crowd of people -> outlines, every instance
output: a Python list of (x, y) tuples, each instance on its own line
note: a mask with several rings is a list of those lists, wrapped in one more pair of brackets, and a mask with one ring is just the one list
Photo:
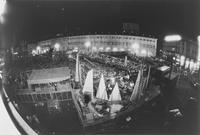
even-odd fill
[(127, 60), (127, 61), (126, 63), (124, 59), (122, 59), (118, 58), (103, 54), (95, 53), (91, 53), (83, 56), (86, 57), (93, 62), (97, 62), (103, 64), (105, 64), (107, 66), (117, 68), (115, 69), (127, 71), (133, 74), (138, 72), (138, 71), (140, 67), (141, 62), (142, 64), (141, 60), (137, 62), (136, 62), (133, 60)]
[[(84, 61), (84, 65), (89, 67), (89, 69), (94, 69), (94, 90), (96, 94), (98, 87), (98, 86), (100, 79), (102, 73), (104, 76), (105, 81), (106, 85), (106, 89), (109, 96), (110, 95), (113, 89), (116, 82), (118, 83), (119, 88), (122, 99), (129, 99), (131, 94), (134, 87), (134, 84), (137, 78), (138, 72), (138, 68), (134, 69), (134, 73), (130, 72), (129, 72), (126, 70), (120, 70), (120, 69), (115, 67), (115, 66), (116, 61), (122, 62), (121, 63), (122, 65), (123, 61), (124, 60), (117, 58), (111, 57), (109, 56), (96, 54), (96, 56), (93, 55), (95, 54), (86, 54), (88, 55), (84, 57), (87, 57), (89, 60), (89, 62)], [(113, 66), (108, 65), (110, 64), (102, 63), (106, 61), (106, 57), (108, 62), (110, 60), (111, 61), (115, 61), (115, 62), (113, 62)], [(83, 76), (86, 76), (88, 70), (85, 70), (85, 72), (81, 74), (83, 74)], [(83, 60), (82, 63), (83, 65)], [(83, 82), (84, 84), (84, 81)]]
[[(137, 77), (138, 71), (140, 67), (139, 65), (141, 61), (141, 58), (139, 58), (133, 55), (128, 55), (129, 59), (128, 61), (127, 59), (127, 63), (125, 66), (125, 60), (107, 55), (98, 53), (82, 53), (80, 56), (80, 60), (82, 75), (82, 82), (83, 84), (88, 70), (90, 69), (94, 69), (94, 78), (101, 78), (100, 77), (103, 72), (103, 74), (107, 81), (106, 83), (112, 83), (112, 80), (109, 79), (114, 77), (119, 84), (120, 90), (127, 89), (131, 89), (131, 88)], [(69, 58), (69, 54), (65, 52), (55, 52), (57, 51), (40, 55), (25, 57), (21, 57), (13, 62), (10, 70), (7, 71), (8, 75), (7, 79), (10, 84), (15, 84), (17, 89), (24, 89), (28, 88), (27, 84), (27, 80), (30, 75), (31, 71), (31, 70), (38, 69), (44, 69), (58, 67), (62, 67), (66, 66), (70, 68), (72, 70), (71, 74), (71, 78), (73, 79), (75, 75), (75, 63), (76, 53), (72, 54), (71, 53)], [(111, 89), (115, 86), (111, 85), (107, 85), (111, 87), (107, 89)], [(16, 67), (13, 70), (12, 67)], [(96, 84), (95, 87), (97, 87)], [(98, 83), (98, 79), (97, 80)]]
[(17, 89), (22, 89), (27, 88), (27, 80), (30, 75), (31, 71), (37, 69), (45, 69), (58, 67), (62, 67), (67, 66), (72, 69), (75, 67), (74, 63), (76, 62), (73, 60), (71, 62), (69, 58), (68, 60), (68, 55), (63, 52), (55, 52), (51, 54), (48, 54), (50, 53), (39, 55), (33, 56), (29, 56), (21, 57), (14, 59), (10, 64), (4, 73), (5, 79), (6, 84), (16, 84)]

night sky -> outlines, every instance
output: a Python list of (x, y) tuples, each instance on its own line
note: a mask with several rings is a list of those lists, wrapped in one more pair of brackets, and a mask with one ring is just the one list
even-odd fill
[(155, 37), (159, 37), (159, 35), (169, 33), (178, 33), (191, 38), (195, 38), (200, 32), (200, 0), (169, 0), (171, 1), (165, 0), (122, 0), (102, 1), (94, 0), (94, 2), (90, 1), (80, 0), (71, 1), (69, 0), (65, 0), (58, 2), (52, 1), (34, 1), (28, 0), (28, 2), (17, 0), (9, 3), (8, 10), (6, 18), (6, 22), (9, 27), (10, 31), (15, 34), (17, 39), (22, 40), (35, 40), (44, 38), (48, 36), (55, 35), (58, 33), (75, 32), (73, 31), (84, 32), (122, 32), (122, 22), (131, 22), (136, 23), (140, 25), (140, 29), (142, 33), (154, 35)]

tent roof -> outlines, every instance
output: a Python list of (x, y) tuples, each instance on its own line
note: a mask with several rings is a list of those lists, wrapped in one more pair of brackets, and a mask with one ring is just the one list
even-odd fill
[(56, 82), (62, 81), (70, 78), (70, 71), (68, 67), (62, 67), (58, 68), (45, 69), (39, 70), (32, 70), (31, 74), (28, 79), (28, 84), (43, 84), (47, 83)]

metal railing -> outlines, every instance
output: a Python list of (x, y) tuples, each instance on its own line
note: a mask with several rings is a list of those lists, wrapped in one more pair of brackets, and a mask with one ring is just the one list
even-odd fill
[[(13, 116), (16, 121), (24, 131), (26, 134), (31, 135), (38, 135), (26, 122), (18, 112), (11, 101), (9, 101), (8, 104), (10, 110)], [(9, 100), (9, 97), (8, 97), (6, 92), (4, 88), (3, 89), (3, 93), (8, 100)]]

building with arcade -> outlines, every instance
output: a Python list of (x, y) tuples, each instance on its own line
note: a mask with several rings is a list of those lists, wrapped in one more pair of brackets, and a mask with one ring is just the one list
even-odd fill
[(140, 36), (120, 35), (80, 35), (78, 36), (73, 36), (56, 38), (38, 42), (33, 44), (28, 44), (28, 50), (29, 54), (33, 54), (34, 55), (44, 53), (48, 51), (48, 49), (53, 48), (57, 51), (77, 50), (93, 52), (108, 52), (112, 51), (113, 52), (124, 51), (128, 51), (139, 56), (145, 57), (156, 56), (157, 43), (157, 39), (155, 38), (144, 37)]

